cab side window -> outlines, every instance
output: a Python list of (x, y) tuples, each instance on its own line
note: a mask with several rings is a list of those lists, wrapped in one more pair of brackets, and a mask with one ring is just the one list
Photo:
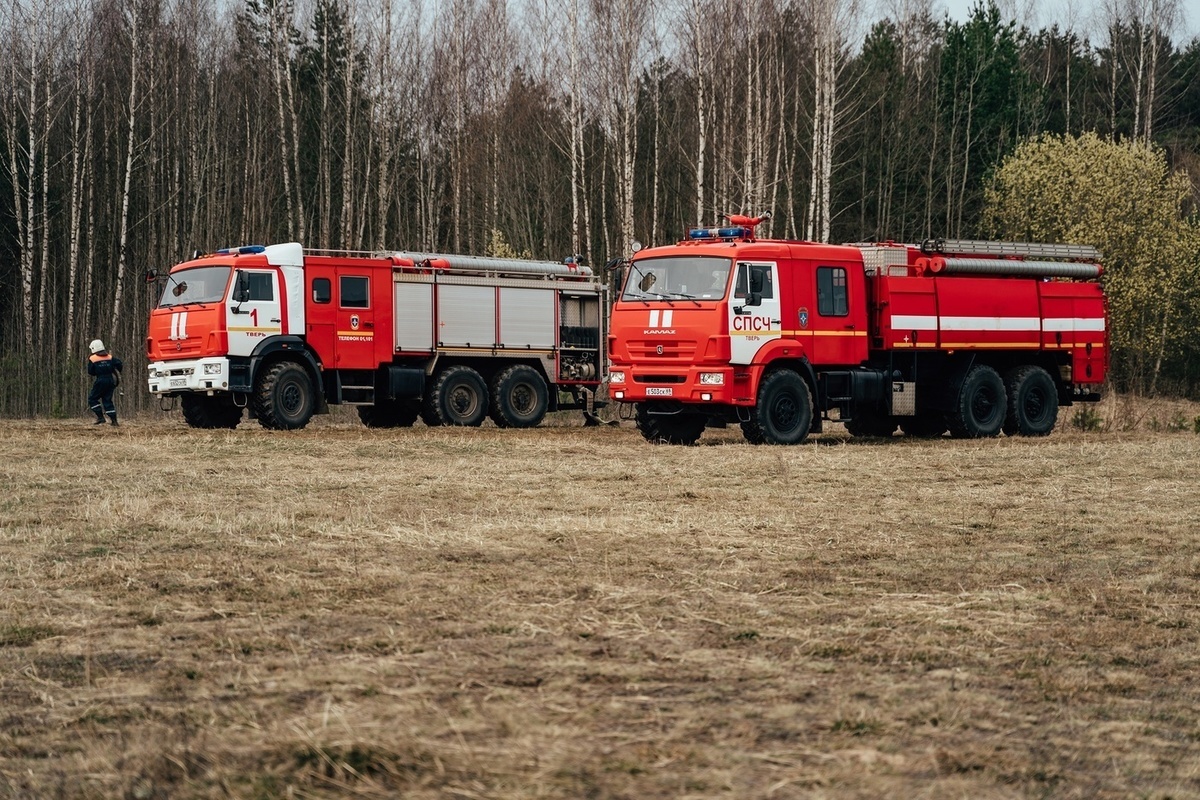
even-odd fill
[(339, 278), (340, 300), (340, 308), (369, 308), (369, 281), (368, 277), (342, 276)]
[(274, 282), (272, 273), (259, 273), (251, 272), (247, 274), (249, 294), (248, 300), (253, 301), (274, 301)]
[(817, 274), (818, 313), (824, 316), (847, 316), (849, 312), (848, 305), (847, 273), (845, 268), (839, 267), (818, 267)]
[(312, 302), (318, 304), (327, 304), (331, 302), (331, 281), (327, 278), (313, 278), (311, 287), (312, 295)]
[(747, 281), (749, 285), (749, 291), (759, 293), (763, 299), (770, 299), (774, 297), (774, 290), (772, 278), (772, 269), (770, 265), (750, 264), (743, 263), (738, 265), (737, 279), (734, 296), (740, 298), (744, 298), (748, 296)]

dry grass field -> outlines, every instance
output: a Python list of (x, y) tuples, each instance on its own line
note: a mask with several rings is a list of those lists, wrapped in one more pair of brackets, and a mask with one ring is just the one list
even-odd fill
[(1135, 422), (1084, 434), (1066, 423), (1048, 440), (849, 440), (838, 425), (800, 448), (749, 447), (735, 431), (710, 431), (696, 448), (651, 447), (630, 426), (583, 428), (575, 421), (534, 431), (426, 429), (369, 431), (342, 415), (284, 435), (247, 423), (234, 432), (189, 431), (177, 416), (142, 415), (116, 429), (92, 427), (87, 420), (0, 421), (0, 797), (201, 798), (1184, 798), (1200, 796), (1200, 440), (1193, 430), (1194, 407), (1162, 414), (1110, 407), (1103, 413)]

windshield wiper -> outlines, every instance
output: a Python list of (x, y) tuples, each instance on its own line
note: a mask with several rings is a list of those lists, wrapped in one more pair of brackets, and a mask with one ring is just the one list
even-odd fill
[(672, 292), (672, 294), (684, 299), (691, 300), (696, 306), (701, 306), (696, 296), (687, 293), (681, 292)]

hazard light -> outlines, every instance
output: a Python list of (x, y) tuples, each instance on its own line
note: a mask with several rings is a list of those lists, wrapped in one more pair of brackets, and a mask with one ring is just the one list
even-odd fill
[(743, 227), (702, 228), (689, 229), (689, 239), (696, 240), (722, 240), (738, 238), (746, 238), (750, 236), (753, 231), (749, 228)]
[(259, 245), (252, 245), (250, 246), (244, 246), (220, 249), (216, 251), (216, 255), (228, 255), (251, 254), (261, 253), (265, 251), (265, 246)]

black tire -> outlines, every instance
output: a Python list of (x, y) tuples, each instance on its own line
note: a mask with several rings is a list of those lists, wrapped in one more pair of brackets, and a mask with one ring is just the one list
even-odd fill
[(1006, 414), (1007, 405), (1004, 384), (998, 373), (991, 366), (977, 365), (969, 370), (962, 383), (953, 409), (946, 418), (951, 436), (955, 438), (984, 438), (996, 436), (1000, 433)]
[(796, 373), (787, 369), (780, 369), (766, 375), (760, 384), (756, 405), (751, 411), (751, 420), (742, 423), (743, 434), (747, 441), (756, 444), (799, 444), (805, 440), (810, 432), (812, 420), (812, 402), (808, 384)]
[(948, 428), (945, 413), (926, 411), (911, 417), (900, 417), (899, 422), (900, 428), (905, 435), (917, 438), (937, 438), (945, 434)]
[(485, 419), (488, 408), (488, 392), (484, 380), (476, 370), (462, 365), (447, 367), (439, 374), (426, 396), (421, 413), (422, 420), (431, 427), (444, 425), (451, 426), (479, 427)]
[(706, 415), (685, 412), (675, 413), (651, 413), (657, 406), (651, 403), (636, 404), (635, 419), (638, 429), (646, 440), (652, 443), (661, 443), (677, 445), (693, 445), (699, 440), (706, 425)]
[(310, 376), (304, 367), (294, 362), (285, 361), (273, 364), (260, 374), (255, 391), (251, 398), (254, 414), (264, 428), (276, 430), (293, 430), (305, 427), (313, 415), (316, 405), (316, 396)]
[(1045, 436), (1052, 431), (1056, 423), (1059, 408), (1057, 387), (1051, 375), (1044, 369), (1038, 366), (1026, 365), (1011, 370), (1004, 376), (1007, 393), (1007, 412), (1002, 430), (1008, 435)]
[(884, 438), (891, 437), (897, 428), (897, 421), (894, 417), (877, 412), (859, 411), (854, 418), (845, 420), (844, 425), (852, 437), (879, 437)]
[(545, 380), (538, 371), (527, 365), (515, 365), (500, 372), (492, 382), (490, 417), (499, 428), (531, 428), (540, 424), (548, 410), (548, 390)]
[(200, 429), (235, 429), (242, 418), (243, 409), (234, 404), (232, 397), (225, 395), (184, 394), (181, 398), (181, 407), (184, 419), (190, 427)]
[(372, 406), (359, 406), (357, 410), (360, 419), (365, 426), (372, 428), (384, 428), (411, 427), (416, 421), (420, 414), (420, 406), (418, 401), (406, 399), (404, 400), (387, 400), (379, 402)]

